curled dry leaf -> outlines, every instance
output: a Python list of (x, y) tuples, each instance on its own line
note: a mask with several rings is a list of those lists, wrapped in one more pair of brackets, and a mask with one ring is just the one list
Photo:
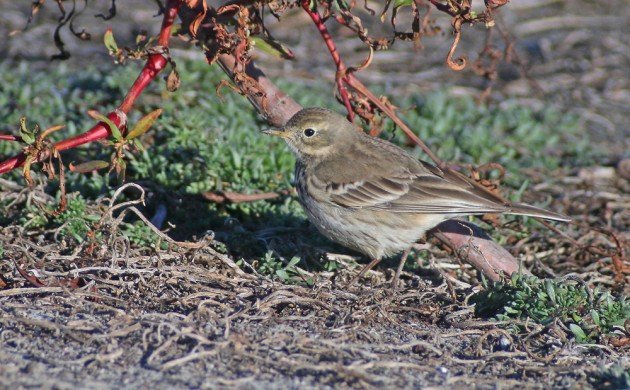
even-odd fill
[(484, 0), (484, 2), (487, 8), (492, 9), (494, 9), (504, 5), (510, 1), (508, 0)]
[(176, 68), (173, 67), (166, 79), (166, 87), (169, 92), (174, 92), (180, 88), (181, 82), (179, 75), (179, 74), (176, 69)]
[(208, 8), (207, 4), (205, 0), (185, 0), (185, 6), (191, 9), (196, 15), (192, 21), (189, 26), (189, 31), (193, 37), (197, 37), (197, 33), (201, 24), (206, 16)]
[(40, 279), (36, 276), (32, 275), (22, 268), (15, 264), (16, 269), (19, 274), (30, 284), (34, 287), (38, 288), (51, 287), (63, 287), (75, 289), (86, 285), (85, 281), (81, 278), (65, 278), (53, 280), (48, 283), (45, 283)]
[(21, 276), (33, 286), (36, 287), (44, 287), (47, 285), (38, 278), (30, 274), (15, 263), (15, 265), (16, 269)]
[(453, 25), (455, 36), (453, 43), (447, 55), (446, 62), (447, 66), (451, 69), (455, 71), (461, 71), (466, 67), (467, 61), (465, 57), (453, 58), (453, 56), (461, 38), (461, 30), (462, 18), (456, 18), (453, 23)]

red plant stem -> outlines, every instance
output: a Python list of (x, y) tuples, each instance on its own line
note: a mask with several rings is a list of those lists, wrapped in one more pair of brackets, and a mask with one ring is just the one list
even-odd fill
[(19, 142), (22, 141), (21, 137), (8, 134), (0, 134), (0, 140), (11, 141), (15, 141)]
[[(159, 72), (167, 65), (168, 60), (165, 54), (154, 54), (150, 55), (142, 71), (132, 86), (118, 109), (125, 113), (129, 112), (137, 98), (151, 81), (153, 81)], [(166, 50), (168, 47), (172, 26), (182, 1), (180, 0), (168, 0), (158, 40), (158, 46), (162, 46)]]
[[(89, 130), (84, 133), (78, 135), (61, 141), (55, 144), (55, 150), (61, 151), (69, 149), (91, 142), (109, 137), (111, 134), (110, 128), (102, 122), (100, 122)], [(126, 123), (126, 116), (120, 115), (113, 111), (106, 116), (117, 126), (121, 126)]]
[(118, 109), (127, 114), (131, 109), (135, 101), (150, 82), (153, 81), (159, 72), (164, 69), (168, 62), (164, 54), (152, 54), (148, 59), (143, 69), (129, 90), (123, 101), (119, 106)]
[(347, 68), (342, 60), (330, 33), (329, 32), (317, 10), (311, 10), (309, 0), (302, 0), (301, 5), (314, 22), (324, 41), (332, 57), (337, 69), (335, 80), (336, 84), (343, 102), (348, 112), (348, 120), (353, 123), (355, 114), (350, 102), (349, 95), (344, 83), (347, 82)]
[(26, 155), (23, 153), (21, 153), (1, 163), (0, 164), (0, 174), (8, 172), (20, 166), (24, 163), (26, 159)]
[[(126, 115), (131, 109), (135, 101), (146, 87), (168, 63), (166, 52), (164, 54), (160, 53), (150, 55), (143, 69), (129, 90), (123, 101), (116, 111), (112, 112), (107, 115), (118, 127), (126, 122)], [(55, 144), (55, 149), (59, 151), (73, 148), (91, 142), (109, 137), (111, 133), (110, 129), (100, 121), (99, 123), (84, 133), (61, 141)], [(168, 0), (158, 40), (158, 45), (166, 48), (168, 47), (171, 30), (173, 24), (179, 8), (181, 4), (181, 0)], [(1, 163), (0, 164), (0, 174), (8, 172), (22, 165), (26, 161), (26, 156), (23, 152)], [(40, 161), (47, 157), (43, 152), (39, 158)]]

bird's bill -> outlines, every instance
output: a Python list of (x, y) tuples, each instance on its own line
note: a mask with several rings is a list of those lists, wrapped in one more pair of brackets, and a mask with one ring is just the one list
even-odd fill
[(281, 129), (268, 129), (261, 131), (265, 134), (284, 138), (288, 135), (287, 134), (282, 127)]

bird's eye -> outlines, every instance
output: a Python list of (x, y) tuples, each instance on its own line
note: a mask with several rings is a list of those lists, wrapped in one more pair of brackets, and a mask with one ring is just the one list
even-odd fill
[(304, 135), (307, 137), (311, 137), (315, 134), (315, 130), (311, 128), (308, 128), (304, 130)]

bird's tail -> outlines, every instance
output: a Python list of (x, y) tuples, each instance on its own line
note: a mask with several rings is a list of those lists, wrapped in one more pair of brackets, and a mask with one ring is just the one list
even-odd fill
[(553, 212), (529, 205), (520, 203), (513, 203), (508, 207), (508, 211), (505, 213), (526, 216), (537, 217), (552, 220), (566, 222), (570, 222), (571, 218), (558, 213)]

